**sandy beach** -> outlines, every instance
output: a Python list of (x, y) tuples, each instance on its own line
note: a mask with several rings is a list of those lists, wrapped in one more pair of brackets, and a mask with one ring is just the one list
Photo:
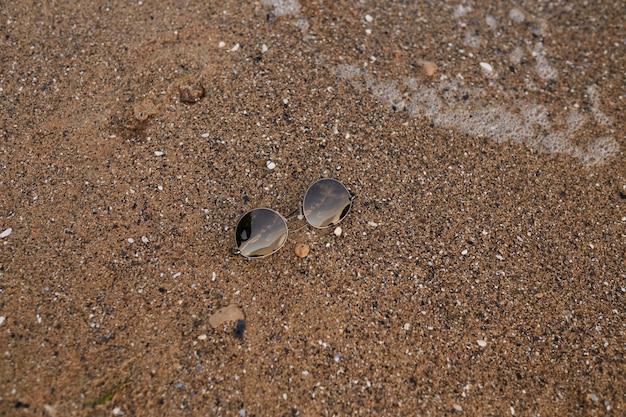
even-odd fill
[[(105, 2), (2, 2), (0, 15), (0, 416), (441, 416), (617, 416), (626, 414), (626, 31), (624, 2), (312, 0), (208, 1), (113, 1)], [(288, 239), (276, 253), (259, 260), (233, 253), (236, 223), (245, 212), (263, 206), (287, 217)], [(296, 215), (309, 185), (321, 178), (336, 178), (354, 197), (350, 211), (336, 228), (317, 229)]]

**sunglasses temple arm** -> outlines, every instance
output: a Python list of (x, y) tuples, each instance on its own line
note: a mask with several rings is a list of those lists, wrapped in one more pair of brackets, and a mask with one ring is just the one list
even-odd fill
[(302, 206), (300, 205), (299, 207), (290, 213), (286, 216), (286, 219), (290, 219), (292, 218), (303, 214), (302, 211)]

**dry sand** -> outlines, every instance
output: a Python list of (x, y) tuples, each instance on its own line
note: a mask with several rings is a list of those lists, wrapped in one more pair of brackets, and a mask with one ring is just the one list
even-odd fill
[[(505, 416), (620, 415), (626, 414), (626, 265), (626, 142), (624, 117), (626, 102), (626, 4), (620, 1), (578, 2), (299, 1), (294, 0), (114, 2), (2, 2), (0, 11), (0, 416), (134, 416), (443, 415), (448, 414)], [(234, 224), (243, 212), (261, 205), (286, 214), (297, 208), (308, 185), (322, 176), (339, 178), (357, 198), (339, 234), (306, 226), (293, 217), (288, 243), (272, 257), (252, 261), (232, 254)], [(214, 329), (208, 318), (231, 303), (241, 311)], [(311, 253), (302, 259), (293, 252), (296, 244), (308, 244)]]

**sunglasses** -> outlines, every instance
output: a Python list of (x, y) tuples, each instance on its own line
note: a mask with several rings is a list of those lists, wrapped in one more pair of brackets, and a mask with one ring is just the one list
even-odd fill
[[(279, 250), (285, 244), (288, 234), (287, 220), (279, 213), (271, 209), (262, 207), (250, 210), (240, 218), (235, 229), (235, 245), (234, 252), (248, 258), (261, 258), (272, 254)], [(299, 209), (300, 213), (312, 227), (323, 229), (334, 226), (343, 220), (351, 208), (353, 197), (344, 185), (337, 180), (330, 178), (323, 178), (310, 185), (305, 194)]]

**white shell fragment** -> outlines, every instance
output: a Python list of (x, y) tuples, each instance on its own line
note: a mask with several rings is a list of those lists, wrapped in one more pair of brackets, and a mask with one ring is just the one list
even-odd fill
[(493, 70), (493, 68), (491, 64), (484, 62), (480, 62), (479, 64), (481, 68), (484, 72), (488, 74), (492, 72)]
[(525, 15), (520, 9), (514, 8), (509, 11), (509, 17), (516, 23), (522, 23), (525, 19)]
[(162, 151), (156, 151), (154, 152), (155, 156), (162, 156), (166, 154)]
[(5, 238), (12, 234), (12, 228), (7, 228), (1, 233), (0, 234), (0, 238)]
[(334, 233), (336, 236), (341, 236), (342, 232), (342, 228), (338, 226), (339, 227), (335, 228)]
[(485, 341), (481, 339), (479, 339), (478, 341), (477, 339), (477, 344), (481, 347), (486, 347), (487, 345), (486, 341)]
[(276, 164), (273, 162), (269, 160), (266, 163), (267, 168), (271, 170), (275, 169), (276, 168)]

